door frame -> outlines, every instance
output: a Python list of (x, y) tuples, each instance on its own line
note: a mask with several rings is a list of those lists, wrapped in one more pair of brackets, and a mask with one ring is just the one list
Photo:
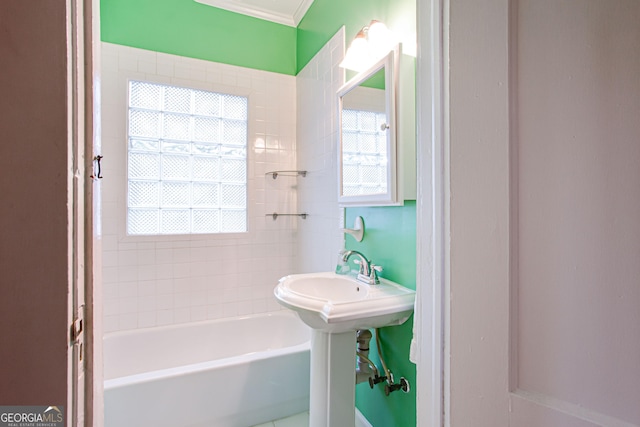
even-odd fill
[(103, 423), (102, 366), (102, 308), (100, 271), (93, 259), (101, 257), (99, 248), (94, 247), (99, 241), (99, 182), (94, 176), (96, 150), (100, 151), (100, 139), (99, 0), (66, 0), (67, 13), (68, 133), (68, 193), (70, 198), (69, 215), (69, 251), (68, 260), (70, 274), (68, 312), (69, 326), (67, 404), (70, 425), (102, 427)]
[(416, 216), (417, 226), (417, 298), (414, 333), (417, 338), (417, 392), (416, 417), (418, 426), (427, 427), (444, 426), (447, 413), (446, 387), (448, 375), (448, 365), (444, 356), (448, 334), (448, 255), (449, 251), (448, 190), (449, 185), (448, 158), (448, 74), (446, 69), (448, 50), (448, 0), (417, 0), (417, 28), (418, 50), (416, 78), (417, 92), (417, 171), (418, 199)]

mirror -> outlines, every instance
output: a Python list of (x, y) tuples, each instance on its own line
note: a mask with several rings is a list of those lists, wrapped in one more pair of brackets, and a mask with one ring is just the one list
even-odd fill
[(395, 107), (399, 50), (397, 47), (370, 68), (358, 74), (338, 90), (339, 143), (338, 148), (339, 191), (338, 200), (340, 206), (355, 206), (395, 205), (403, 203), (398, 199), (397, 182), (396, 111)]

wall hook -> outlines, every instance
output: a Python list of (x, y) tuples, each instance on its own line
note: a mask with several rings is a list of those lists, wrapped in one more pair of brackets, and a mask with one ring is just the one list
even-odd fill
[(357, 242), (361, 242), (364, 237), (364, 232), (365, 230), (363, 218), (359, 216), (355, 218), (354, 225), (353, 229), (346, 228), (342, 229), (343, 232), (352, 236)]

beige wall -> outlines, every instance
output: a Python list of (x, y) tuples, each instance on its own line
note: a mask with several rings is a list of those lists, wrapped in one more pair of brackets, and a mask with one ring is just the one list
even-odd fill
[(0, 76), (0, 316), (0, 405), (67, 405), (67, 299), (68, 287), (67, 256), (67, 145), (65, 1), (29, 1), (11, 0), (0, 2), (0, 56), (2, 62)]
[(640, 2), (633, 0), (481, 0), (450, 0), (448, 70), (450, 97), (450, 232), (449, 347), (446, 354), (450, 374), (447, 416), (452, 426), (586, 427), (605, 426), (640, 426), (640, 333), (640, 286), (640, 222), (640, 147), (638, 143), (640, 102)]

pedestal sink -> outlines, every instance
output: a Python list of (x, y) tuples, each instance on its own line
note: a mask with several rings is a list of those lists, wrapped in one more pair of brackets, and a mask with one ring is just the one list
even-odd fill
[(355, 330), (403, 324), (411, 316), (416, 292), (381, 278), (380, 284), (370, 285), (358, 281), (353, 277), (326, 272), (319, 273), (292, 275), (283, 277), (273, 292), (280, 304), (297, 312), (300, 318), (313, 329), (311, 348), (311, 378), (310, 427), (339, 427), (355, 426)]

